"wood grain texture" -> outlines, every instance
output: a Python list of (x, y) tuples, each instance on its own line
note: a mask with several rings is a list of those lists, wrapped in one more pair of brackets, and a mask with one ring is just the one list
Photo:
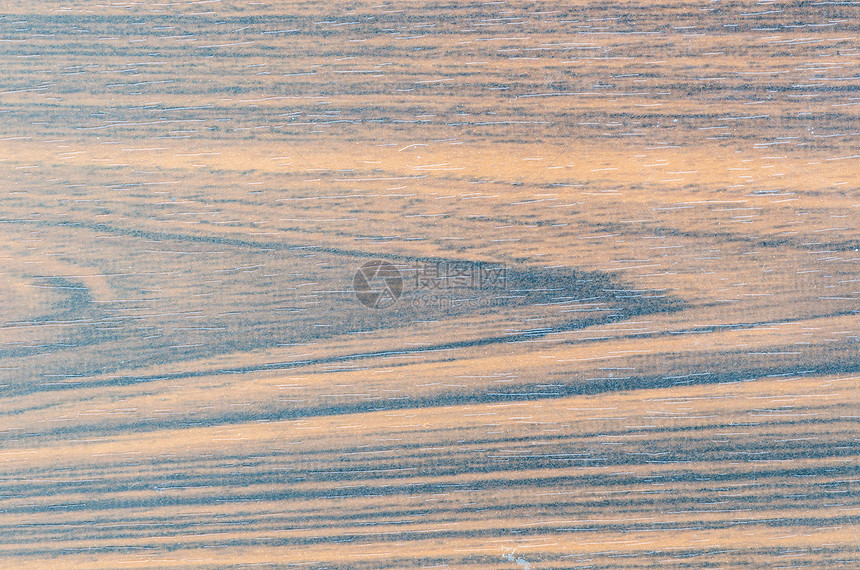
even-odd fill
[[(858, 474), (860, 256), (858, 15), (855, 2), (355, 2), (8, 2), (0, 13), (0, 559), (2, 568), (856, 568), (858, 564)], [(400, 283), (389, 307), (364, 306), (357, 271), (383, 261), (395, 267), (390, 274), (366, 274), (371, 294)]]

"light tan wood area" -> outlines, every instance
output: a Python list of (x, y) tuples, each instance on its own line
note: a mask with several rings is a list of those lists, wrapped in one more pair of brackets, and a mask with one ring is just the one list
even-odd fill
[(856, 4), (845, 2), (209, 2), (134, 3), (73, 0), (69, 3), (6, 1), (0, 12), (0, 568), (857, 568), (860, 271), (858, 22)]

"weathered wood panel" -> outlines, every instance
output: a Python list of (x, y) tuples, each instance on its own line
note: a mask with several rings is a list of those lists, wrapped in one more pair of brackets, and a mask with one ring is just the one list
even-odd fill
[(6, 1), (0, 19), (0, 556), (3, 568), (249, 567), (408, 568), (857, 567), (860, 238), (857, 6), (850, 2), (377, 3), (249, 2), (105, 3), (77, 0), (65, 4)]

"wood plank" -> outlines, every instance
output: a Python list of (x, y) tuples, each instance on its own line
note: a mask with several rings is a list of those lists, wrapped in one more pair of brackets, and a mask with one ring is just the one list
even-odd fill
[(860, 256), (857, 6), (849, 2), (792, 3), (594, 2), (212, 2), (132, 3), (76, 0), (60, 5), (9, 0), (0, 14), (0, 79), (0, 559), (4, 568), (434, 568), (857, 567)]

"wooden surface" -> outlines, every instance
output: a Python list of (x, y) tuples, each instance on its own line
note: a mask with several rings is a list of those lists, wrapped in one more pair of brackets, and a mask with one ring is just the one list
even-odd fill
[[(858, 320), (860, 239), (857, 4), (849, 2), (540, 2), (172, 2), (32, 2), (4, 1), (0, 21), (0, 434), (0, 565), (4, 568), (654, 568), (858, 568)], [(355, 294), (355, 272), (372, 260), (392, 263), (404, 287), (392, 307), (365, 307)], [(493, 286), (426, 279), (428, 271), (503, 269)]]

